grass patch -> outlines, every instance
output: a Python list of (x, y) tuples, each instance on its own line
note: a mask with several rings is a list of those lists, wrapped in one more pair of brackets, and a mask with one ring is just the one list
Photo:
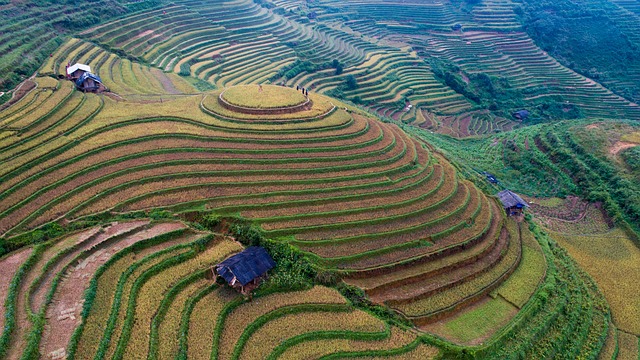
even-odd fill
[(194, 87), (197, 91), (204, 92), (211, 91), (216, 89), (216, 86), (213, 84), (198, 78), (196, 78), (189, 76), (181, 76), (180, 78), (182, 79), (190, 85)]
[(560, 206), (564, 203), (564, 200), (560, 198), (556, 197), (553, 197), (549, 198), (541, 198), (533, 200), (531, 202), (535, 201), (535, 203), (541, 206), (552, 208)]
[(636, 143), (639, 143), (640, 145), (640, 131), (637, 131), (632, 133), (626, 134), (621, 137), (621, 141)]
[(509, 319), (518, 311), (515, 307), (502, 299), (496, 298), (480, 303), (476, 306), (456, 316), (444, 324), (444, 328), (447, 334), (453, 339), (464, 343), (468, 343), (488, 336), (493, 333), (509, 321)]

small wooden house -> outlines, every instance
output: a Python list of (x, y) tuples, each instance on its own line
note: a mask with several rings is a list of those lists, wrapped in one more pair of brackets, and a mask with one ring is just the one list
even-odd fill
[(89, 72), (84, 72), (76, 81), (75, 79), (75, 84), (78, 89), (85, 92), (101, 92), (106, 90), (106, 88), (103, 84), (99, 76), (96, 75)]
[(66, 70), (68, 79), (75, 81), (76, 80), (80, 78), (83, 74), (92, 72), (91, 71), (90, 66), (83, 64), (77, 63), (71, 66), (67, 66)]
[(252, 246), (218, 264), (212, 269), (214, 276), (220, 276), (231, 286), (246, 295), (256, 288), (262, 279), (267, 276), (267, 272), (275, 266), (275, 262), (263, 247)]
[(516, 216), (521, 215), (525, 208), (529, 206), (521, 197), (509, 190), (503, 190), (497, 194), (497, 195), (505, 210), (508, 216)]

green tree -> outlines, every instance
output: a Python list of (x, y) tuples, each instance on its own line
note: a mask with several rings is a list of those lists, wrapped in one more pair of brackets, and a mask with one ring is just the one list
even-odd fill
[(355, 77), (352, 75), (348, 75), (345, 79), (345, 85), (346, 89), (351, 90), (357, 89), (358, 87), (357, 81)]

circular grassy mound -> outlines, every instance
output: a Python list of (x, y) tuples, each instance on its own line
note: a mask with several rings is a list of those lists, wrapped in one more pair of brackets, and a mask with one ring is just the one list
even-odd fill
[[(269, 102), (272, 105), (277, 105), (273, 97), (280, 92), (284, 98), (293, 91), (293, 98), (300, 96), (305, 99), (302, 103), (286, 106), (267, 108), (262, 108), (243, 106), (232, 104), (228, 99), (230, 93), (232, 98), (243, 89), (249, 94), (256, 91), (257, 85), (243, 85), (229, 88), (220, 92), (213, 92), (202, 99), (200, 106), (202, 111), (220, 120), (256, 124), (277, 124), (281, 127), (285, 124), (308, 124), (313, 123), (331, 123), (336, 124), (331, 121), (327, 122), (327, 118), (334, 114), (337, 107), (330, 98), (316, 93), (309, 93), (308, 96), (304, 96), (293, 88), (263, 85), (263, 89), (260, 93), (272, 98)], [(292, 99), (286, 100), (279, 105), (287, 103), (292, 104)]]
[(232, 105), (244, 108), (255, 109), (278, 109), (294, 107), (306, 103), (308, 100), (301, 92), (289, 87), (270, 85), (244, 85), (232, 87), (224, 91), (221, 95), (221, 99)]

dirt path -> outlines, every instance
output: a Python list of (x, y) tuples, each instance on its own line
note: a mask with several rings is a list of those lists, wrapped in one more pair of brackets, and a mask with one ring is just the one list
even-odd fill
[(181, 93), (174, 85), (164, 72), (160, 70), (155, 68), (151, 68), (151, 71), (153, 75), (157, 77), (157, 78), (161, 83), (164, 89), (170, 94), (181, 94)]
[[(56, 244), (45, 250), (40, 259), (29, 268), (18, 286), (15, 310), (15, 318), (16, 326), (14, 330), (9, 348), (7, 354), (7, 359), (14, 360), (19, 360), (26, 345), (26, 337), (30, 331), (32, 323), (29, 319), (29, 312), (27, 298), (31, 285), (41, 273), (46, 263), (50, 258), (54, 254), (68, 246), (68, 238), (60, 241)], [(80, 238), (82, 233), (72, 236)]]
[(5, 308), (4, 306), (7, 296), (8, 289), (15, 274), (19, 267), (26, 261), (33, 251), (33, 248), (24, 248), (0, 260), (0, 267), (2, 270), (0, 273), (0, 329), (4, 329), (5, 315)]
[(54, 296), (53, 300), (46, 313), (46, 323), (42, 338), (40, 350), (44, 357), (50, 359), (60, 359), (66, 357), (66, 349), (73, 333), (81, 321), (81, 314), (84, 301), (83, 296), (91, 281), (97, 269), (105, 263), (114, 255), (123, 249), (141, 241), (172, 231), (185, 228), (185, 224), (178, 222), (158, 224), (150, 228), (139, 231), (103, 248), (99, 249), (78, 264), (68, 269)]
[[(62, 268), (66, 264), (69, 257), (74, 256), (75, 252), (71, 252), (70, 254), (60, 259), (56, 265), (49, 269), (36, 288), (30, 293), (30, 305), (32, 313), (37, 313), (44, 302), (46, 298), (46, 295), (49, 290), (49, 286), (53, 278)], [(88, 231), (78, 234), (78, 238), (75, 244), (77, 245), (86, 241), (86, 246), (90, 246), (97, 238), (98, 233), (102, 230), (99, 228), (95, 228)], [(45, 262), (50, 259), (40, 259)]]
[(74, 245), (82, 245), (59, 260), (55, 266), (48, 270), (46, 275), (43, 279), (40, 284), (30, 295), (30, 305), (33, 313), (40, 311), (41, 307), (46, 299), (46, 295), (49, 291), (51, 282), (56, 275), (76, 256), (80, 253), (97, 245), (107, 240), (148, 224), (148, 221), (135, 221), (126, 223), (114, 224), (106, 228), (100, 233), (101, 229), (94, 229), (81, 234)]
[(610, 155), (616, 155), (622, 151), (626, 149), (631, 148), (637, 146), (639, 146), (640, 144), (628, 142), (621, 141), (617, 141), (609, 150)]

